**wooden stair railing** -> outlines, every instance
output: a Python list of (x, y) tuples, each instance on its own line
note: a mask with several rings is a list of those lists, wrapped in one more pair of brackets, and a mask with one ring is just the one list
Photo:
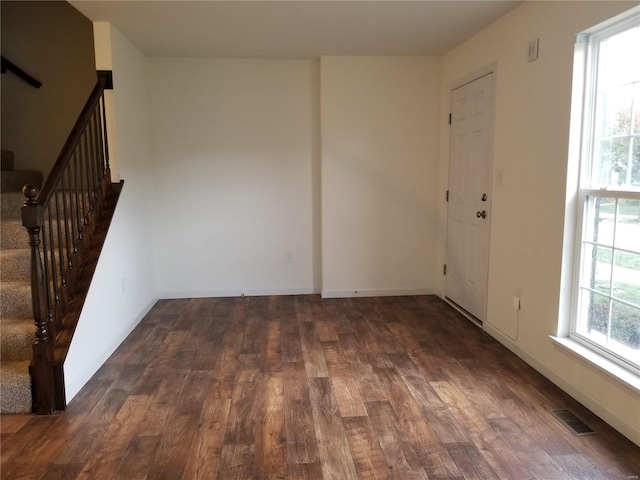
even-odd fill
[(41, 190), (27, 184), (23, 190), (27, 200), (22, 208), (22, 223), (28, 232), (31, 252), (31, 281), (34, 319), (36, 330), (30, 374), (32, 379), (33, 411), (40, 414), (50, 414), (57, 410), (64, 410), (66, 406), (62, 365), (79, 317), (78, 303), (84, 303), (86, 291), (82, 294), (83, 275), (87, 275), (87, 262), (95, 256), (92, 251), (98, 225), (104, 221), (103, 214), (110, 220), (120, 188), (111, 182), (107, 136), (104, 92), (108, 79), (101, 75)]
[(11, 71), (24, 81), (30, 85), (35, 88), (40, 88), (43, 83), (36, 79), (27, 73), (19, 67), (4, 57), (0, 55), (0, 72), (4, 74), (8, 71)]

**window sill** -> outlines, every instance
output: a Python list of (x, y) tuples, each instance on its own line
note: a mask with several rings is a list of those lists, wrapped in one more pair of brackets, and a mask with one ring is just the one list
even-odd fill
[(640, 395), (640, 376), (624, 368), (572, 339), (568, 337), (558, 337), (550, 335), (549, 337), (558, 345), (584, 362), (595, 367), (635, 393)]

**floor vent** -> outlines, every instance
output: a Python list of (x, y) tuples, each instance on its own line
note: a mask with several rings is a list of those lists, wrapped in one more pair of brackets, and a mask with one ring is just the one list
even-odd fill
[(566, 409), (557, 409), (550, 411), (561, 423), (564, 426), (576, 436), (591, 435), (596, 434), (596, 432), (572, 412)]

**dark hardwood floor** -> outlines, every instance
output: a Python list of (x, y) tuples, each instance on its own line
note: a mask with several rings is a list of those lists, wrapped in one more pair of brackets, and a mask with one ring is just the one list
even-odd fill
[[(640, 450), (435, 296), (324, 300), (316, 296), (291, 297), (250, 297), (160, 301), (62, 414), (54, 416), (8, 415), (1, 417), (1, 478), (6, 479), (362, 479), (616, 479), (627, 480), (640, 476)], [(569, 408), (596, 430), (596, 436), (574, 436), (548, 412), (555, 408)]]

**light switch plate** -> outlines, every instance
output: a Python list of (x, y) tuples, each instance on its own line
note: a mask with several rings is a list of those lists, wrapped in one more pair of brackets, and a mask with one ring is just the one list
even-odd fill
[(528, 61), (530, 62), (534, 61), (538, 59), (539, 41), (538, 37), (535, 39), (530, 41), (528, 47)]

